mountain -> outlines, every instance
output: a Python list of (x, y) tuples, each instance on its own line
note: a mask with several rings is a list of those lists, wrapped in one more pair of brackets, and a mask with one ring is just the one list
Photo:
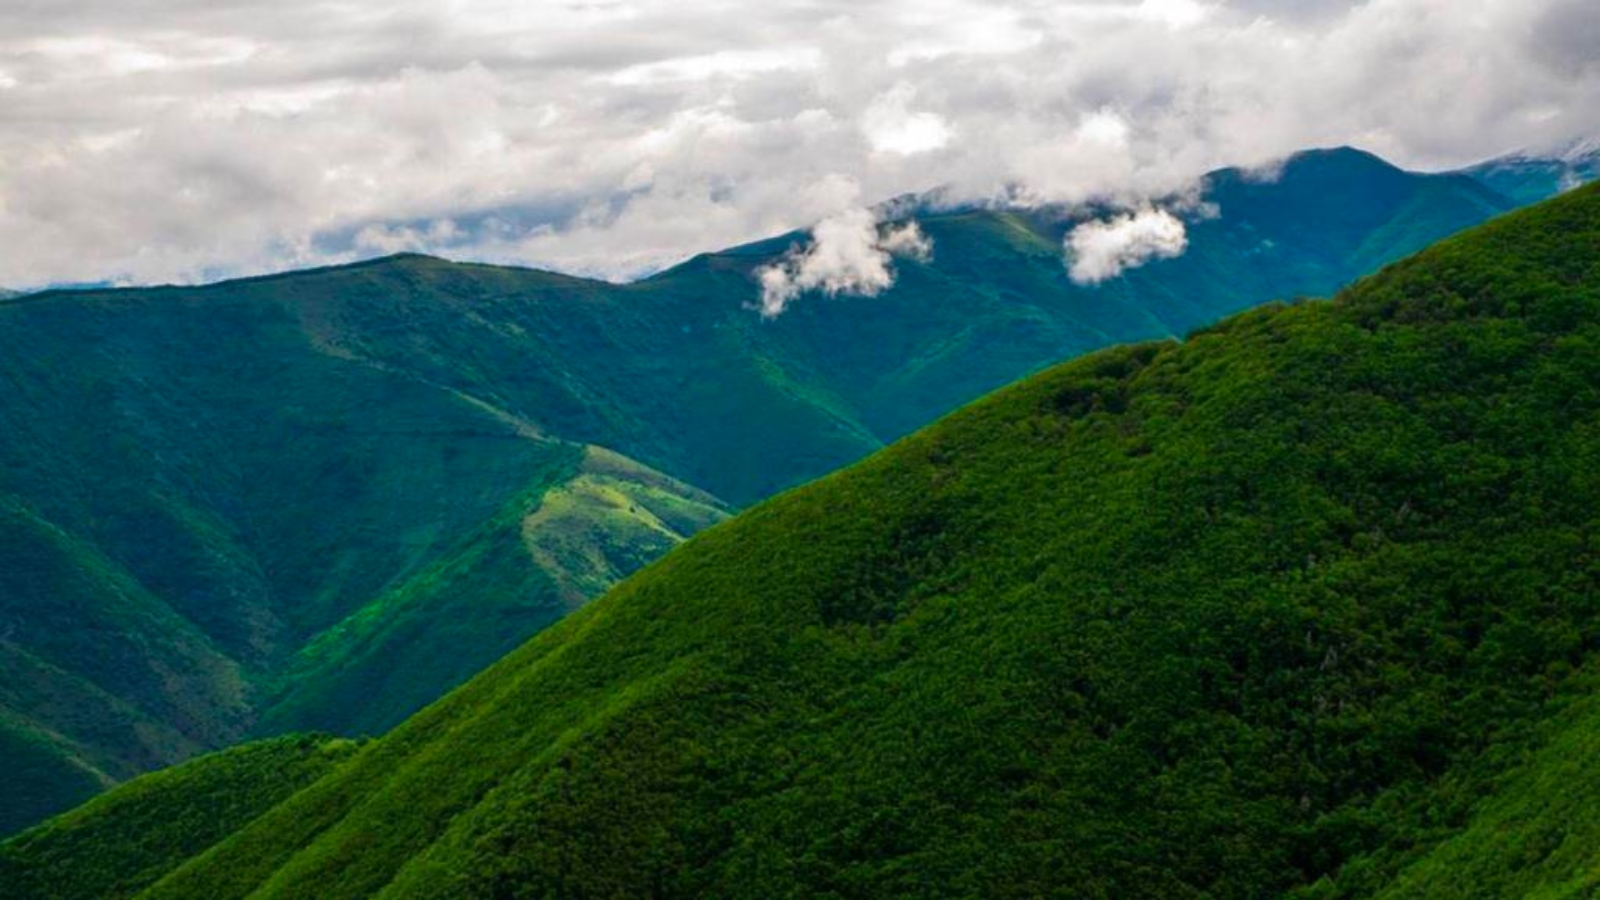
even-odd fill
[(53, 821), (46, 838), (20, 840), (0, 848), (0, 883), (7, 897), (70, 895), (100, 898), (129, 897), (155, 881), (160, 875), (239, 828), (299, 790), (331, 772), (355, 753), (359, 745), (354, 741), (324, 736), (292, 736), (269, 739), (204, 756), (172, 769), (140, 777)]
[(378, 735), (677, 542), (726, 514), (859, 459), (972, 399), (1048, 365), (1113, 343), (1171, 336), (1276, 297), (1325, 293), (1387, 261), (1507, 209), (1509, 202), (1466, 177), (1409, 174), (1357, 150), (1296, 155), (1271, 178), (1231, 170), (1213, 174), (1188, 225), (1188, 252), (1093, 287), (1072, 283), (1062, 259), (1062, 239), (1083, 217), (1060, 210), (958, 210), (917, 216), (935, 246), (930, 262), (901, 261), (896, 287), (874, 298), (807, 296), (771, 322), (754, 313), (755, 272), (806, 239), (796, 234), (699, 257), (639, 283), (616, 285), (531, 270), (459, 264), (413, 255), (194, 288), (53, 291), (0, 303), (0, 530), (0, 747), (27, 766), (0, 806), (0, 834), (28, 824), (137, 773), (248, 737), (309, 730)]
[[(1600, 881), (1596, 776), (1600, 505), (1600, 188), (1587, 188), (1445, 242), (1326, 301), (1262, 307), (1175, 341), (1119, 347), (1053, 368), (985, 399), (846, 470), (767, 502), (694, 538), (182, 865), (155, 843), (144, 898), (691, 896), (1285, 897), (1590, 896)], [(117, 794), (0, 847), (13, 873), (72, 858), (77, 833), (123, 834)]]
[(1543, 152), (1523, 151), (1494, 159), (1466, 169), (1460, 173), (1472, 178), (1489, 188), (1520, 204), (1536, 202), (1595, 180), (1600, 174), (1600, 140), (1586, 138)]
[(0, 406), (0, 460), (0, 748), (26, 766), (0, 806), (0, 824), (17, 828), (121, 779), (257, 733), (267, 711), (305, 709), (308, 680), (346, 701), (339, 716), (311, 705), (303, 722), (331, 719), (346, 732), (380, 731), (474, 673), (617, 578), (726, 512), (717, 500), (615, 454), (549, 438), (478, 400), (324, 351), (271, 303), (206, 306), (108, 294), (106, 306), (46, 300), (1, 309), (8, 400)]

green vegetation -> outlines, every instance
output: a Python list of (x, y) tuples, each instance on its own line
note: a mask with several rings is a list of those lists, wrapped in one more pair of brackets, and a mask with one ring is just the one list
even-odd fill
[(328, 773), (357, 750), (355, 741), (318, 736), (285, 736), (206, 756), (169, 770), (145, 775), (0, 846), (0, 885), (7, 900), (43, 900), (61, 897), (124, 898), (134, 896), (187, 858), (198, 853), (290, 795)]
[(576, 467), (567, 478), (536, 497), (518, 498), (429, 568), (378, 598), (303, 648), (285, 680), (293, 688), (266, 711), (260, 729), (268, 732), (298, 728), (331, 728), (379, 735), (437, 697), (443, 687), (462, 683), (543, 628), (698, 531), (725, 518), (726, 511), (716, 500), (608, 451), (592, 448), (578, 452)]
[(1496, 795), (1480, 804), (1469, 825), (1403, 872), (1378, 895), (1385, 900), (1448, 896), (1464, 898), (1537, 898), (1541, 900), (1582, 900), (1593, 897), (1600, 884), (1600, 774), (1594, 762), (1600, 755), (1600, 710), (1592, 695), (1550, 723), (1548, 743), (1519, 764), (1497, 789)]
[(1093, 289), (1070, 283), (1059, 250), (1070, 221), (1049, 213), (953, 212), (921, 217), (936, 246), (931, 263), (902, 263), (897, 287), (876, 298), (806, 297), (776, 322), (755, 315), (753, 270), (788, 249), (794, 236), (704, 256), (639, 283), (619, 286), (527, 270), (466, 265), (413, 256), (196, 288), (58, 291), (0, 303), (0, 524), (9, 538), (0, 547), (0, 666), (22, 675), (0, 681), (0, 739), (28, 746), (30, 786), (0, 798), (0, 834), (80, 801), (98, 786), (250, 736), (304, 730), (377, 735), (729, 508), (746, 505), (850, 463), (980, 395), (1061, 360), (1116, 342), (1171, 336), (1274, 297), (1327, 293), (1379, 264), (1500, 211), (1507, 204), (1466, 178), (1407, 174), (1361, 152), (1308, 153), (1291, 161), (1276, 182), (1218, 172), (1207, 185), (1222, 214), (1190, 225), (1190, 252)]
[(713, 896), (740, 897), (1150, 897), (1587, 896), (1596, 816), (1590, 776), (1600, 605), (1600, 190), (1586, 189), (1437, 246), (1327, 301), (1252, 310), (1189, 338), (1099, 352), (1008, 388), (854, 466), (703, 532), (147, 889), (145, 898)]
[(213, 649), (204, 636), (106, 558), (25, 509), (0, 497), (0, 746), (11, 784), (0, 807), (0, 831), (11, 832), (128, 777), (238, 736), (243, 690), (236, 667)]

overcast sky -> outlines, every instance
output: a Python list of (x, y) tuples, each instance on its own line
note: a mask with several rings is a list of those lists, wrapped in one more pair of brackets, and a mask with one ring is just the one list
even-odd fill
[(187, 282), (416, 249), (625, 279), (695, 253), (799, 227), (899, 193), (949, 184), (960, 197), (984, 197), (1010, 186), (1043, 201), (1111, 194), (1135, 209), (1139, 197), (1178, 188), (1210, 167), (1261, 162), (1303, 147), (1353, 143), (1414, 168), (1441, 168), (1600, 131), (1600, 2), (1588, 0), (1087, 0), (1083, 2), (591, 0), (0, 0), (0, 285), (23, 287), (69, 281)]

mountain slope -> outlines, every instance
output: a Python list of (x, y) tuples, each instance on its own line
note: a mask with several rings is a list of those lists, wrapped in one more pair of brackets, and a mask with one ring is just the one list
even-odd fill
[[(936, 246), (931, 262), (902, 262), (896, 287), (875, 298), (805, 297), (777, 321), (753, 312), (755, 270), (784, 254), (797, 235), (699, 257), (649, 280), (623, 285), (411, 256), (201, 287), (53, 292), (0, 303), (0, 503), (18, 508), (105, 575), (58, 582), (41, 602), (37, 585), (0, 587), (19, 640), (0, 647), (27, 660), (30, 694), (0, 696), (6, 733), (51, 760), (37, 801), (0, 800), (0, 831), (80, 800), (95, 786), (252, 735), (310, 728), (346, 734), (380, 733), (690, 532), (722, 514), (852, 462), (979, 395), (1060, 360), (1120, 341), (1169, 336), (1275, 297), (1328, 292), (1380, 262), (1500, 211), (1504, 203), (1465, 178), (1408, 174), (1364, 153), (1342, 149), (1299, 155), (1273, 180), (1220, 171), (1205, 186), (1220, 214), (1189, 222), (1190, 251), (1093, 288), (1073, 284), (1061, 259), (1062, 238), (1081, 218), (1058, 211), (955, 211), (919, 217)], [(56, 607), (82, 609), (89, 622), (113, 616), (128, 597), (145, 629), (52, 629)], [(598, 453), (622, 454), (625, 463), (604, 478), (589, 468)]]
[(217, 651), (202, 633), (106, 558), (19, 505), (0, 496), (0, 675), (0, 741), (13, 783), (0, 807), (0, 831), (14, 830), (61, 808), (63, 800), (80, 800), (119, 780), (235, 739), (241, 730), (245, 691), (236, 664)]
[[(1373, 895), (1507, 811), (1493, 791), (1550, 783), (1541, 766), (1566, 757), (1561, 717), (1586, 727), (1600, 598), (1600, 352), (1600, 192), (1590, 188), (1444, 243), (1326, 302), (1262, 308), (1175, 343), (1122, 347), (1056, 368), (986, 399), (853, 468), (771, 501), (696, 537), (153, 886), (144, 897), (920, 896), (1228, 897)], [(1499, 857), (1526, 876), (1501, 883), (1558, 892), (1527, 855)]]
[(1593, 896), (1600, 885), (1600, 774), (1593, 763), (1600, 753), (1600, 715), (1592, 696), (1553, 723), (1546, 741), (1478, 808), (1468, 826), (1407, 868), (1379, 895), (1387, 900), (1444, 896), (1471, 897), (1537, 897), (1543, 900), (1576, 900)]
[[(0, 662), (9, 674), (0, 690), (0, 724), (9, 743), (25, 742), (37, 767), (0, 806), (0, 830), (9, 831), (84, 799), (105, 785), (260, 731), (318, 721), (345, 733), (381, 731), (475, 672), (580, 602), (563, 585), (590, 570), (564, 571), (560, 560), (539, 560), (514, 523), (495, 529), (515, 504), (531, 511), (548, 492), (587, 479), (585, 448), (549, 438), (474, 399), (322, 352), (303, 333), (281, 335), (270, 304), (166, 305), (114, 294), (0, 308), (13, 352), (0, 364), (13, 388), (0, 413), (8, 437), (0, 443), (0, 523), (10, 564), (0, 568)], [(391, 644), (373, 648), (370, 637), (341, 651), (339, 677), (358, 680), (377, 665), (410, 675), (412, 684), (379, 697), (351, 696), (339, 708), (304, 707), (294, 677), (319, 677), (331, 696), (339, 679), (299, 665), (308, 650), (360, 632), (350, 621), (407, 589), (435, 606), (425, 622), (390, 622)], [(467, 584), (425, 582), (448, 561), (492, 553), (503, 565)], [(698, 508), (685, 530), (721, 517), (721, 504), (683, 486), (670, 486)], [(568, 536), (599, 550), (638, 539), (590, 530)], [(613, 575), (658, 553), (677, 533), (652, 536)], [(661, 490), (662, 477), (640, 467), (630, 477), (639, 489)], [(506, 575), (498, 594), (484, 589), (496, 574)]]
[(1460, 172), (1519, 204), (1536, 202), (1595, 180), (1600, 174), (1600, 142), (1590, 139), (1577, 141), (1547, 152), (1522, 152), (1494, 159), (1465, 169)]
[(150, 774), (117, 789), (23, 837), (0, 846), (0, 884), (9, 898), (75, 896), (105, 899), (133, 896), (185, 860), (327, 773), (352, 755), (358, 746), (350, 740), (293, 736), (278, 738), (217, 753), (167, 771)]
[[(257, 730), (267, 733), (321, 727), (372, 734), (381, 733), (516, 647), (526, 636), (597, 595), (697, 531), (723, 519), (726, 510), (715, 499), (608, 451), (589, 448), (574, 475), (534, 501), (518, 500), (427, 569), (385, 593), (301, 650), (286, 680), (292, 687), (266, 711)], [(519, 622), (532, 604), (536, 621)]]

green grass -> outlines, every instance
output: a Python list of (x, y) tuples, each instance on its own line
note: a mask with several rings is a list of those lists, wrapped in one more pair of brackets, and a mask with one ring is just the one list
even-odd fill
[(859, 464), (703, 532), (149, 888), (146, 898), (716, 896), (1201, 898), (1427, 896), (1584, 896), (1594, 815), (1583, 775), (1594, 731), (1592, 654), (1600, 634), (1600, 192), (1591, 188), (1448, 241), (1327, 301), (1261, 308), (1176, 342), (1142, 344), (1094, 354), (997, 393)]
[[(1332, 290), (1376, 263), (1497, 212), (1480, 187), (1464, 180), (1408, 174), (1352, 150), (1298, 158), (1274, 184), (1221, 173), (1210, 184), (1222, 216), (1191, 225), (1191, 251), (1094, 290), (1071, 284), (1058, 248), (1069, 221), (1044, 213), (953, 212), (922, 218), (936, 245), (932, 263), (902, 263), (897, 287), (876, 298), (806, 297), (776, 322), (755, 315), (752, 270), (789, 246), (788, 238), (703, 256), (651, 279), (620, 286), (521, 269), (453, 264), (416, 255), (202, 287), (55, 292), (0, 302), (0, 505), (18, 508), (70, 548), (90, 577), (62, 580), (44, 596), (0, 578), (0, 606), (15, 614), (18, 638), (0, 646), (31, 674), (3, 708), (63, 753), (58, 798), (13, 812), (0, 797), (0, 831), (82, 799), (77, 759), (114, 779), (274, 729), (380, 733), (726, 509), (743, 507), (857, 460), (974, 398), (1051, 364), (1113, 343), (1170, 336), (1272, 298)], [(583, 470), (577, 458), (595, 446), (637, 462), (623, 476)], [(53, 627), (63, 609), (81, 609), (94, 626)]]
[(92, 897), (101, 900), (131, 897), (192, 856), (298, 790), (330, 772), (356, 751), (356, 742), (322, 736), (289, 736), (247, 745), (197, 759), (179, 767), (140, 777), (49, 823), (29, 830), (0, 846), (0, 884), (8, 900), (43, 900), (60, 897)]

